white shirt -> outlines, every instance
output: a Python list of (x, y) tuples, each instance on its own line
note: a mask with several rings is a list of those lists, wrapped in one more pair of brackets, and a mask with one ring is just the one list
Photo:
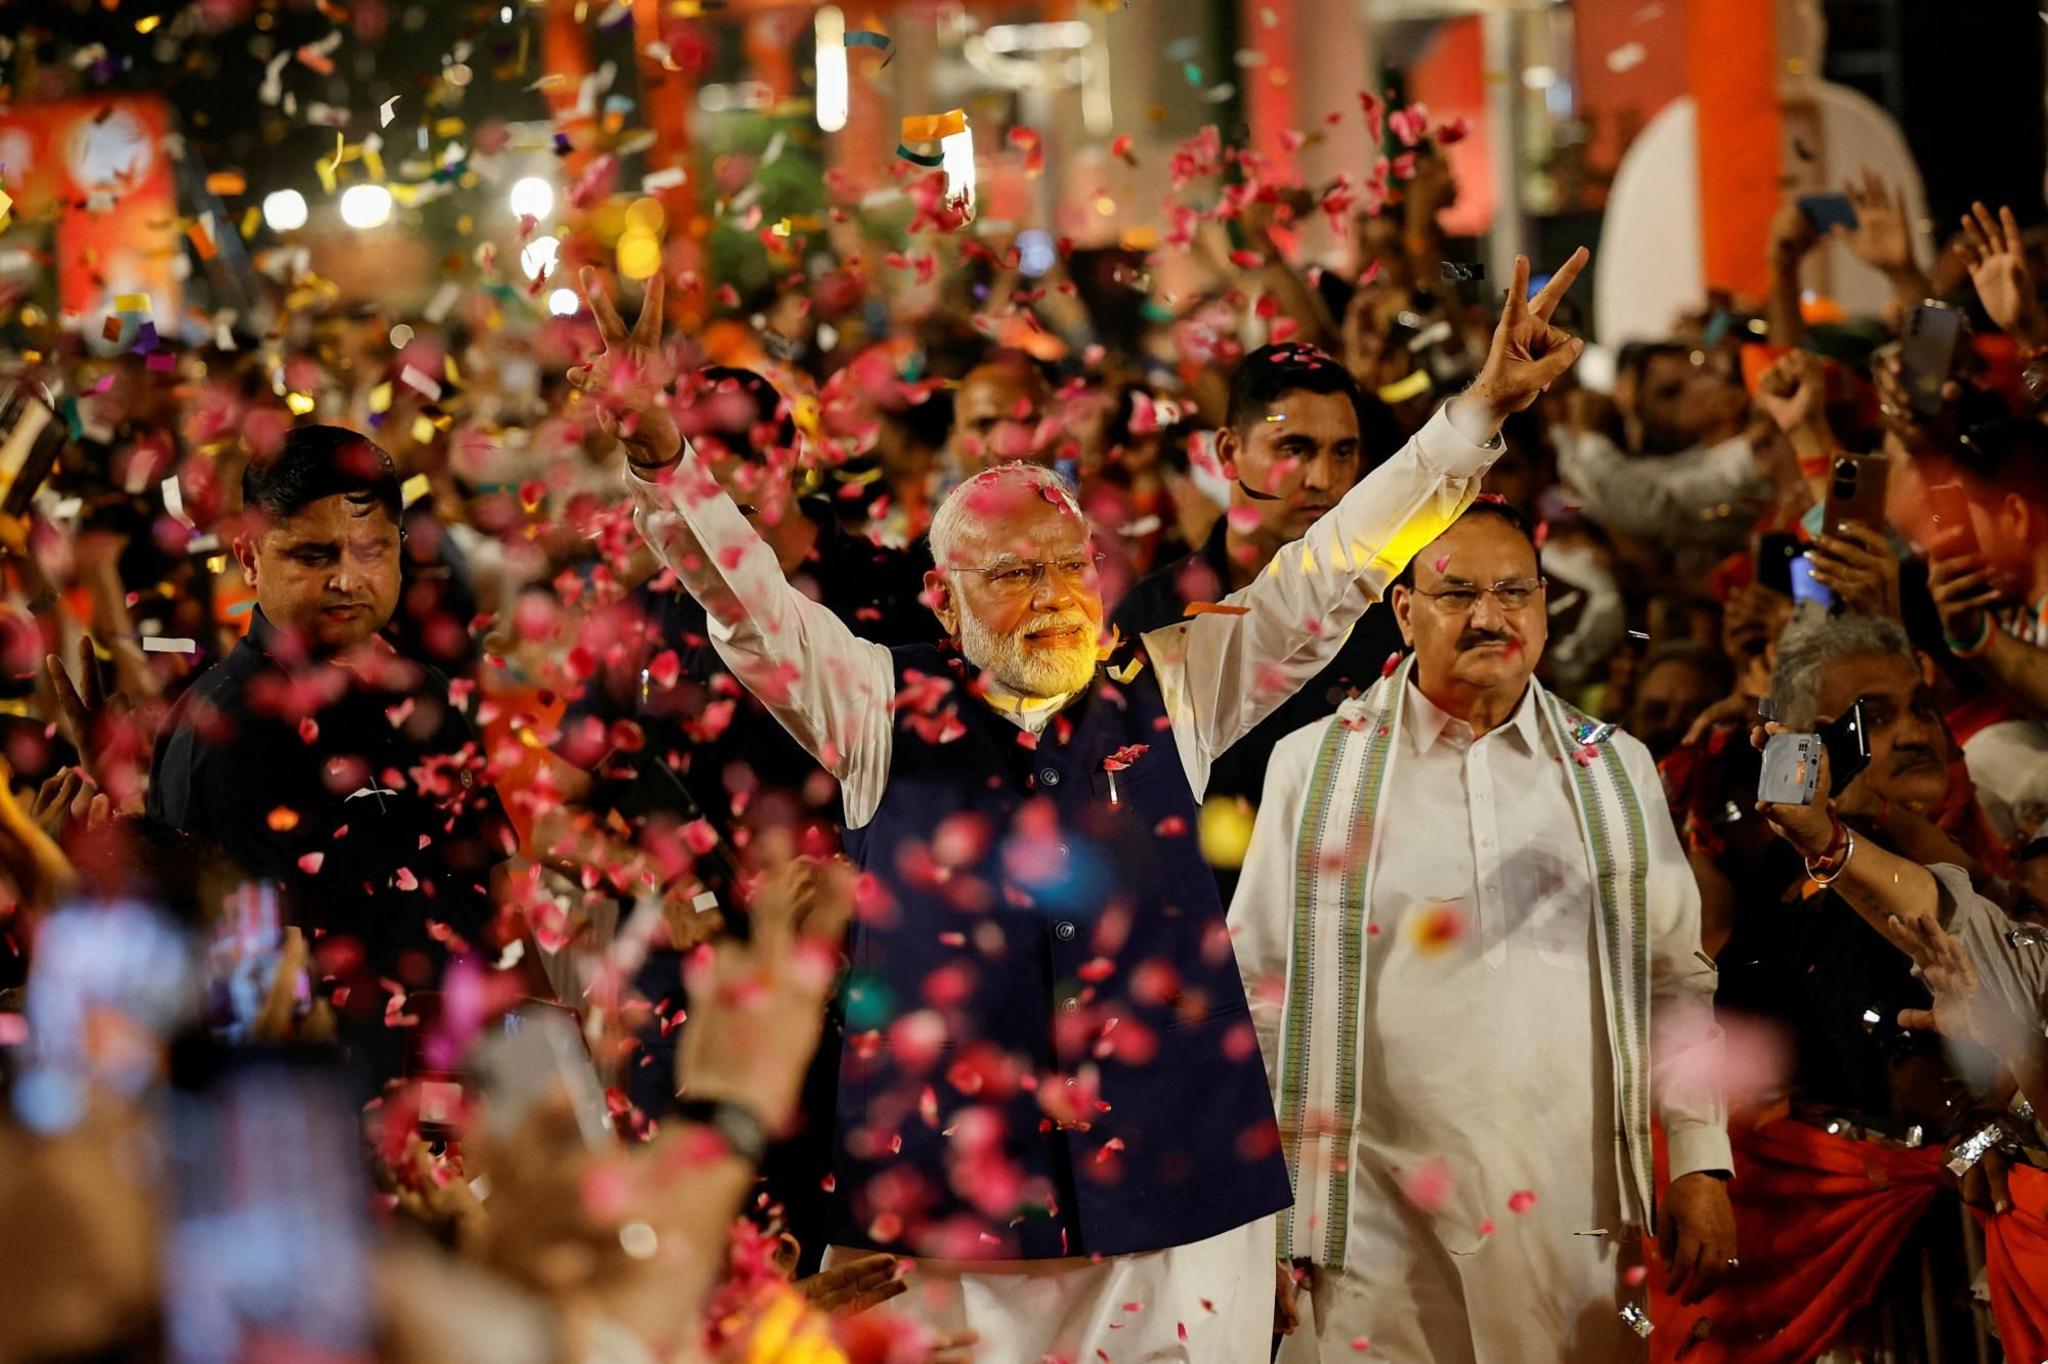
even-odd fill
[[(1354, 1173), (1354, 1202), (1365, 1202), (1377, 1175), (1440, 1157), (1449, 1163), (1454, 1195), (1436, 1224), (1448, 1249), (1476, 1250), (1484, 1220), (1505, 1221), (1511, 1195), (1529, 1188), (1571, 1223), (1562, 1234), (1616, 1224), (1619, 1214), (1613, 1094), (1593, 932), (1594, 890), (1563, 763), (1544, 735), (1533, 686), (1507, 722), (1480, 737), (1432, 703), (1411, 683), (1402, 712), (1402, 751), (1380, 809), (1379, 860), (1372, 882), (1358, 1097), (1360, 1162)], [(1419, 931), (1453, 917), (1462, 931), (1448, 943)]]
[[(1253, 583), (1225, 599), (1245, 614), (1202, 614), (1143, 636), (1191, 789), (1202, 794), (1213, 759), (1328, 663), (1355, 622), (1412, 555), (1457, 517), (1500, 447), (1478, 445), (1453, 422), (1454, 402), (1443, 407), (1404, 448), (1361, 481), (1300, 540), (1282, 548)], [(857, 637), (838, 617), (788, 584), (772, 553), (687, 446), (677, 466), (657, 484), (627, 471), (637, 524), (659, 556), (707, 610), (712, 644), (727, 667), (840, 782), (846, 827), (861, 828), (880, 806), (890, 764), (896, 694), (890, 650)], [(1042, 725), (1049, 707), (1032, 715)]]

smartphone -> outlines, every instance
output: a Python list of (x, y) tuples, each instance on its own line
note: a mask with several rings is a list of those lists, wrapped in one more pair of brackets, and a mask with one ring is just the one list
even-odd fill
[(572, 1009), (534, 1000), (508, 1012), (496, 1033), (479, 1043), (474, 1061), (487, 1133), (497, 1140), (513, 1140), (522, 1121), (533, 1109), (558, 1093), (566, 1093), (585, 1143), (598, 1150), (616, 1144), (604, 1089)]
[(1937, 416), (1942, 409), (1942, 388), (1950, 376), (1962, 326), (1962, 314), (1957, 310), (1939, 302), (1928, 301), (1920, 304), (1908, 317), (1901, 347), (1901, 377), (1906, 387), (1910, 404), (1922, 416)]
[(1843, 525), (1852, 521), (1872, 529), (1880, 529), (1886, 525), (1886, 494), (1890, 461), (1883, 455), (1837, 458), (1830, 472), (1823, 512), (1824, 534), (1839, 536)]
[(232, 1053), (195, 1087), (171, 1090), (165, 1118), (168, 1207), (162, 1234), (166, 1357), (177, 1364), (296, 1359), (335, 1364), (366, 1364), (375, 1358), (369, 1193), (361, 1162), (355, 1081), (345, 1066), (326, 1054), (249, 1050)]
[[(277, 884), (266, 880), (241, 883), (225, 900), (206, 950), (208, 1022), (213, 1031), (230, 1044), (243, 1044), (267, 997), (283, 956), (284, 931)], [(309, 983), (302, 972), (293, 987), (299, 1005), (311, 1004)]]
[(1805, 546), (1799, 535), (1785, 532), (1773, 532), (1760, 535), (1756, 554), (1756, 579), (1759, 585), (1782, 596), (1793, 595), (1792, 565), (1803, 557)]
[(56, 464), (68, 439), (68, 426), (30, 380), (19, 376), (0, 381), (0, 512), (10, 517), (22, 516)]
[(1973, 556), (1981, 552), (1970, 511), (1970, 501), (1964, 488), (1958, 481), (1930, 485), (1927, 495), (1932, 519), (1931, 548), (1943, 558)]
[(1818, 233), (1825, 234), (1838, 226), (1854, 231), (1860, 223), (1852, 201), (1845, 193), (1836, 192), (1799, 196), (1797, 206)]
[(1814, 604), (1826, 611), (1831, 611), (1837, 603), (1832, 591), (1813, 576), (1814, 566), (1812, 560), (1802, 553), (1791, 559), (1789, 566), (1789, 592), (1796, 605)]
[(1845, 789), (1868, 764), (1870, 753), (1864, 709), (1860, 697), (1837, 719), (1819, 730), (1819, 737), (1828, 756), (1831, 792), (1839, 792)]
[(1817, 790), (1821, 755), (1825, 751), (1819, 735), (1803, 733), (1780, 733), (1770, 736), (1764, 749), (1757, 794), (1759, 801), (1785, 805), (1810, 805)]
[(12, 1097), (16, 1115), (31, 1129), (45, 1134), (67, 1131), (83, 1117), (91, 1092), (100, 1086), (133, 1098), (152, 1086), (162, 1074), (166, 1045), (173, 1034), (200, 1014), (200, 993), (196, 954), (186, 931), (154, 908), (136, 901), (70, 903), (46, 917), (37, 930), (25, 995), (26, 1048)]

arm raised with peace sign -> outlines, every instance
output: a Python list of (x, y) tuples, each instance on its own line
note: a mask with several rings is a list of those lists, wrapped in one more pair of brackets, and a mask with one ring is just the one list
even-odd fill
[(676, 373), (661, 344), (665, 286), (660, 271), (649, 279), (639, 317), (629, 331), (593, 269), (585, 268), (579, 278), (605, 348), (587, 365), (570, 370), (569, 381), (596, 403), (600, 429), (623, 443), (633, 464), (647, 472), (673, 464), (683, 450), (680, 431), (669, 407), (668, 386)]
[(1530, 264), (1525, 256), (1518, 256), (1502, 316), (1497, 324), (1482, 371), (1468, 390), (1456, 400), (1477, 421), (1483, 412), (1490, 436), (1508, 416), (1532, 405), (1540, 394), (1572, 367), (1584, 350), (1584, 341), (1551, 324), (1556, 309), (1591, 257), (1582, 246), (1556, 272), (1534, 299), (1529, 297)]

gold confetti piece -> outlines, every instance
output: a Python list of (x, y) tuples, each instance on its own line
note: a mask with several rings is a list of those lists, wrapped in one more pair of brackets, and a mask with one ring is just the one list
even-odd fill
[(432, 420), (423, 415), (415, 416), (411, 431), (411, 436), (415, 443), (424, 445), (431, 444), (437, 431)]
[(1406, 377), (1378, 388), (1376, 395), (1380, 401), (1391, 404), (1400, 403), (1422, 395), (1430, 390), (1432, 382), (1429, 372), (1425, 370), (1417, 370)]
[(310, 394), (294, 391), (286, 395), (287, 406), (296, 416), (304, 416), (313, 412), (316, 406), (316, 401)]
[(245, 238), (252, 236), (261, 223), (261, 210), (259, 206), (253, 205), (246, 210), (240, 225), (240, 235)]
[(411, 476), (404, 481), (401, 488), (402, 505), (409, 508), (421, 498), (427, 495), (431, 488), (429, 476), (423, 472)]
[(4, 190), (0, 190), (0, 228), (5, 228), (10, 217), (13, 200)]
[(146, 35), (152, 32), (161, 24), (162, 16), (158, 15), (151, 15), (135, 20), (135, 31), (139, 34)]
[(1250, 607), (1225, 603), (1203, 602), (1188, 602), (1184, 609), (1184, 617), (1212, 614), (1239, 616), (1250, 614)]
[(228, 171), (210, 173), (206, 178), (205, 186), (208, 193), (225, 196), (237, 196), (246, 192), (247, 185), (245, 176), (238, 172)]
[(114, 301), (114, 311), (118, 313), (133, 313), (145, 315), (151, 314), (152, 308), (150, 296), (146, 293), (126, 293), (117, 295)]
[(338, 129), (336, 134), (337, 140), (336, 150), (332, 159), (327, 168), (330, 175), (337, 171), (345, 159), (347, 148), (344, 134)]

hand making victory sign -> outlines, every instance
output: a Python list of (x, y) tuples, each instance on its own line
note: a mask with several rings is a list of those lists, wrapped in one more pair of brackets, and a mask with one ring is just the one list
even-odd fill
[(668, 385), (674, 376), (674, 367), (661, 346), (665, 285), (659, 270), (648, 281), (640, 315), (629, 331), (593, 269), (585, 267), (579, 278), (605, 349), (589, 365), (570, 370), (570, 382), (597, 403), (599, 428), (626, 446), (630, 461), (644, 469), (657, 469), (672, 463), (681, 454), (682, 436), (668, 405)]
[(1508, 416), (1528, 408), (1551, 384), (1568, 372), (1584, 351), (1584, 341), (1553, 325), (1552, 316), (1591, 256), (1583, 246), (1562, 264), (1535, 297), (1529, 297), (1530, 264), (1525, 256), (1518, 256), (1505, 304), (1480, 374), (1459, 401), (1482, 404), (1494, 429)]

